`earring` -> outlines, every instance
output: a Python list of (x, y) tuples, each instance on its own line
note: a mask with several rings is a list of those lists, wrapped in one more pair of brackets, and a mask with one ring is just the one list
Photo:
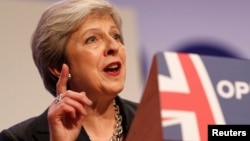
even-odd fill
[(70, 78), (72, 77), (70, 73), (68, 75), (68, 79), (72, 79)]

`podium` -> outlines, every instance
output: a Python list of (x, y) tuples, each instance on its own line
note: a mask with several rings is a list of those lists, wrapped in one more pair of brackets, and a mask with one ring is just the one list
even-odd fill
[(208, 125), (245, 124), (250, 124), (250, 114), (249, 110), (250, 102), (250, 61), (231, 58), (201, 55), (190, 53), (164, 52), (159, 52), (154, 56), (143, 94), (134, 120), (131, 126), (130, 131), (127, 137), (127, 141), (207, 141), (208, 137)]

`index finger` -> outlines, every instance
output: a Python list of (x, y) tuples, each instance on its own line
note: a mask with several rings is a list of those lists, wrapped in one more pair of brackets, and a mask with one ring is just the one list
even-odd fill
[(68, 66), (65, 64), (62, 65), (61, 73), (58, 80), (57, 85), (57, 95), (61, 94), (67, 91), (67, 85), (69, 70)]

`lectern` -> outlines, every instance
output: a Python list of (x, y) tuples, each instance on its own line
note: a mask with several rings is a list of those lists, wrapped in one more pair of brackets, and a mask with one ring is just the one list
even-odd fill
[(250, 114), (249, 110), (250, 106), (250, 61), (232, 58), (209, 56), (190, 53), (166, 52), (159, 52), (153, 58), (150, 71), (140, 104), (126, 141), (207, 141), (208, 125), (243, 124), (250, 124)]

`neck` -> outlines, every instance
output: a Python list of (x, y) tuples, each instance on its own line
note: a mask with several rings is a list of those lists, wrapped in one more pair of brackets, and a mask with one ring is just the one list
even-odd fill
[[(115, 101), (108, 106), (107, 106), (106, 110), (91, 109), (93, 108), (93, 107), (89, 107), (87, 111), (88, 113), (83, 123), (83, 127), (84, 127), (87, 133), (91, 139), (91, 141), (109, 141), (110, 139), (112, 140), (110, 141), (115, 141), (118, 139), (111, 139), (112, 138), (117, 138), (117, 136), (112, 136), (118, 134), (118, 137), (122, 132), (122, 128), (121, 123), (122, 121), (118, 105), (114, 104)], [(94, 106), (94, 107), (98, 107), (99, 106)]]

